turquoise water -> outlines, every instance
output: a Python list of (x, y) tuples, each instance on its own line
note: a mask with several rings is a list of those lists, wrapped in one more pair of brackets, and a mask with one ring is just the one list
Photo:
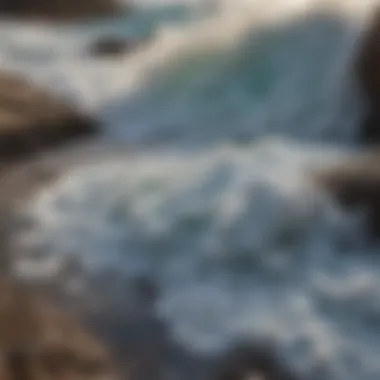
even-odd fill
[[(360, 103), (355, 95), (353, 84), (348, 79), (350, 75), (349, 71), (348, 58), (353, 45), (354, 26), (335, 16), (316, 14), (279, 25), (245, 31), (243, 36), (222, 47), (214, 47), (211, 42), (204, 47), (201, 39), (192, 41), (190, 46), (168, 60), (164, 66), (147, 72), (138, 91), (111, 104), (113, 121), (117, 134), (129, 140), (139, 134), (136, 138), (143, 143), (150, 141), (164, 143), (166, 136), (170, 143), (205, 145), (222, 140), (244, 141), (267, 135), (288, 136), (296, 139), (312, 141), (328, 141), (340, 144), (348, 144), (356, 139), (355, 125), (360, 114)], [(138, 128), (123, 128), (126, 114), (130, 123)]]

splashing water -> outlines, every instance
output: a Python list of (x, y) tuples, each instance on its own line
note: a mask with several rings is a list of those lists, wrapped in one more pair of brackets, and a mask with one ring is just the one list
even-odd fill
[[(323, 361), (331, 373), (330, 379), (346, 379), (365, 378), (373, 369), (364, 363), (353, 370), (344, 363), (351, 354), (358, 362), (375, 360), (379, 349), (363, 331), (368, 319), (376, 318), (379, 301), (377, 260), (367, 252), (363, 254), (363, 235), (359, 218), (347, 215), (335, 207), (327, 197), (312, 187), (307, 172), (345, 156), (322, 147), (301, 146), (281, 141), (261, 141), (245, 147), (227, 146), (211, 150), (201, 155), (170, 153), (150, 155), (144, 154), (124, 160), (79, 168), (63, 177), (54, 187), (46, 190), (30, 205), (29, 214), (37, 223), (21, 242), (30, 254), (42, 249), (49, 253), (50, 260), (25, 257), (19, 261), (18, 270), (25, 276), (56, 276), (70, 253), (77, 252), (87, 275), (95, 276), (108, 268), (114, 270), (121, 276), (146, 275), (156, 280), (162, 292), (157, 311), (170, 325), (175, 337), (184, 344), (197, 352), (215, 352), (242, 335), (274, 340), (300, 372), (306, 371)], [(380, 334), (380, 327), (372, 326), (371, 336)]]
[[(378, 363), (380, 328), (377, 322), (380, 304), (378, 259), (366, 245), (360, 215), (347, 215), (312, 183), (311, 170), (340, 160), (351, 150), (361, 109), (349, 69), (356, 36), (374, 1), (283, 1), (220, 1), (214, 15), (194, 15), (181, 24), (158, 23), (157, 34), (145, 49), (117, 60), (96, 61), (85, 56), (82, 49), (98, 32), (95, 25), (69, 30), (39, 29), (10, 25), (0, 31), (0, 60), (7, 67), (28, 72), (40, 82), (66, 94), (71, 94), (85, 106), (96, 109), (106, 122), (104, 133), (108, 138), (132, 142), (139, 152), (75, 169), (38, 195), (23, 212), (36, 223), (19, 240), (21, 252), (47, 251), (49, 259), (38, 260), (33, 255), (20, 258), (17, 269), (24, 276), (56, 276), (68, 255), (75, 254), (81, 261), (87, 276), (95, 278), (109, 267), (124, 277), (144, 273), (158, 281), (162, 293), (156, 311), (166, 320), (178, 341), (196, 351), (217, 351), (241, 335), (273, 339), (299, 372), (306, 373), (320, 364), (326, 369), (325, 380), (376, 379), (380, 374)], [(111, 27), (129, 34), (127, 20)], [(275, 139), (262, 136), (280, 135)]]

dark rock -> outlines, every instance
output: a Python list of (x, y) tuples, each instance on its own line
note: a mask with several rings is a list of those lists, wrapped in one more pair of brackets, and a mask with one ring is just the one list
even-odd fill
[(6, 160), (22, 158), (31, 153), (35, 153), (75, 138), (86, 136), (96, 132), (96, 124), (94, 120), (58, 97), (50, 94), (33, 84), (16, 76), (5, 73), (0, 73), (0, 159)]
[(364, 144), (369, 146), (378, 143), (380, 139), (380, 112), (371, 110), (367, 112), (360, 128), (360, 142)]
[(316, 173), (315, 178), (318, 184), (335, 198), (342, 207), (349, 209), (366, 209), (369, 234), (375, 237), (380, 237), (380, 149), (378, 148), (370, 152), (357, 155), (340, 164), (320, 172)]
[(91, 18), (106, 17), (117, 14), (121, 11), (122, 7), (116, 0), (30, 0), (0, 0), (0, 15), (10, 18), (61, 21)]
[(97, 40), (91, 45), (89, 51), (89, 55), (96, 58), (109, 57), (117, 57), (127, 53), (132, 52), (141, 47), (150, 39), (148, 38), (131, 38), (120, 36), (109, 36), (101, 37)]
[(109, 354), (106, 349), (72, 318), (61, 311), (28, 287), (3, 277), (0, 281), (0, 343), (1, 349), (0, 378), (6, 380), (15, 379), (36, 380), (71, 379), (86, 380), (95, 379), (113, 380), (118, 378), (116, 370), (111, 362)]
[(369, 144), (378, 142), (380, 139), (380, 55), (380, 9), (374, 15), (374, 16), (359, 42), (360, 44), (354, 64), (355, 75), (368, 107), (367, 114), (360, 129), (360, 137), (362, 142)]
[(266, 347), (255, 346), (248, 344), (241, 344), (229, 351), (218, 360), (216, 372), (212, 379), (215, 380), (244, 380), (248, 379), (257, 380), (293, 380), (297, 379), (296, 375), (292, 373), (282, 361), (276, 356), (272, 350)]

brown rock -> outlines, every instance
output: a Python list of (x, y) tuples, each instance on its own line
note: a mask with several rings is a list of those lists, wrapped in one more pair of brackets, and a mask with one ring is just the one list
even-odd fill
[(348, 209), (352, 209), (365, 208), (368, 214), (368, 226), (370, 235), (380, 238), (380, 148), (373, 151), (357, 155), (350, 158), (344, 162), (326, 170), (316, 173), (315, 178), (319, 186), (330, 193), (342, 206)]
[(0, 380), (11, 380), (67, 380), (96, 379), (112, 380), (117, 378), (116, 372), (105, 349), (73, 319), (42, 299), (39, 294), (9, 280), (0, 279)]
[(82, 113), (73, 106), (68, 104), (56, 96), (51, 95), (33, 84), (16, 76), (5, 73), (0, 73), (0, 159), (10, 159), (21, 158), (28, 154), (40, 151), (48, 147), (56, 145), (69, 140), (94, 133), (96, 129), (94, 120)]
[(271, 350), (265, 348), (255, 347), (248, 344), (242, 344), (229, 351), (218, 361), (216, 373), (212, 380), (295, 380), (297, 378), (274, 354)]
[(103, 17), (114, 15), (121, 11), (121, 5), (115, 0), (29, 0), (2, 0), (0, 3), (0, 15), (13, 18), (18, 18), (61, 21), (90, 18)]
[(360, 41), (360, 45), (354, 65), (354, 69), (357, 80), (363, 94), (368, 107), (368, 111), (360, 131), (361, 140), (366, 143), (375, 143), (379, 141), (380, 137), (380, 52), (380, 8), (375, 14), (368, 27), (364, 32), (362, 39)]

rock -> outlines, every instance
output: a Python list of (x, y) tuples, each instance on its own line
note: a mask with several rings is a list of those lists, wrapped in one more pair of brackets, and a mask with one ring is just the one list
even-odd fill
[(144, 45), (149, 39), (148, 37), (140, 38), (128, 38), (128, 37), (113, 35), (115, 36), (107, 36), (101, 37), (92, 43), (89, 50), (89, 55), (94, 58), (111, 57), (117, 57), (136, 50)]
[(102, 17), (106, 17), (120, 13), (122, 8), (117, 0), (32, 0), (2, 0), (0, 3), (0, 15), (10, 18), (40, 20), (64, 21), (71, 20), (93, 18)]
[(0, 379), (4, 380), (19, 379), (31, 380), (66, 379), (93, 379), (116, 380), (118, 376), (106, 349), (72, 318), (54, 307), (39, 295), (23, 285), (8, 279), (1, 278), (0, 283), (0, 344), (1, 348)]
[(370, 152), (362, 153), (354, 156), (328, 169), (319, 172), (315, 174), (315, 179), (318, 185), (334, 197), (342, 207), (351, 210), (362, 208), (366, 208), (369, 234), (374, 237), (380, 237), (380, 160), (380, 149), (377, 148)]
[(249, 344), (241, 344), (229, 351), (218, 360), (216, 372), (212, 380), (294, 380), (298, 378), (295, 375), (291, 373), (290, 369), (286, 368), (285, 363), (282, 363), (271, 350), (254, 346)]
[(24, 79), (7, 73), (0, 73), (0, 159), (7, 160), (21, 158), (31, 153), (38, 152), (46, 148), (57, 145), (72, 139), (90, 135), (96, 131), (96, 124), (94, 120), (56, 96), (52, 95)]
[(380, 139), (380, 111), (367, 111), (367, 112), (361, 125), (359, 134), (360, 142), (364, 144), (369, 146), (378, 143)]
[(368, 107), (366, 116), (360, 129), (360, 137), (362, 142), (369, 144), (378, 142), (380, 139), (380, 55), (380, 9), (375, 14), (368, 27), (363, 34), (354, 64), (354, 69), (355, 75)]

